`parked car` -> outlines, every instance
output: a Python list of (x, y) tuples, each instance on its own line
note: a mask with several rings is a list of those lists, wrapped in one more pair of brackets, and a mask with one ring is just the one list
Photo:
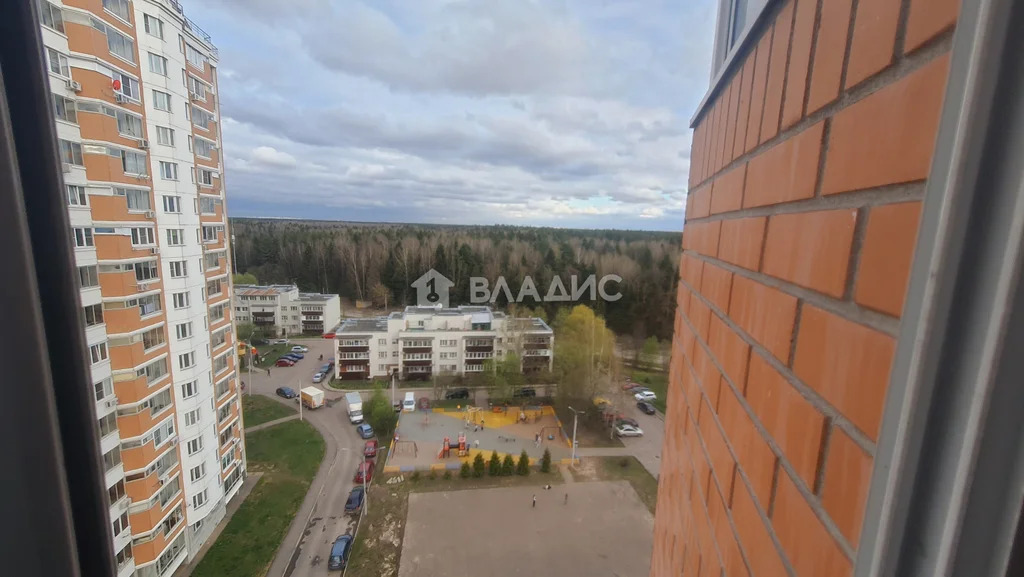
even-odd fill
[(333, 362), (322, 365), (319, 369), (319, 372), (324, 373), (330, 373), (333, 368)]
[(366, 441), (364, 448), (364, 459), (372, 459), (376, 457), (378, 448), (378, 443), (376, 439), (372, 439)]
[(275, 366), (282, 367), (290, 367), (295, 365), (295, 361), (287, 358), (280, 358), (276, 361)]
[(621, 387), (623, 391), (630, 391), (641, 386), (637, 383), (629, 382), (625, 382)]
[(291, 352), (286, 354), (282, 356), (284, 356), (291, 357), (297, 359), (302, 359), (304, 358), (304, 354), (300, 352)]
[(615, 431), (617, 436), (622, 437), (638, 437), (643, 435), (643, 431), (638, 427), (626, 424), (621, 424), (616, 427)]
[(626, 417), (620, 417), (616, 420), (615, 425), (616, 427), (620, 425), (624, 424), (635, 427), (639, 427), (639, 423), (634, 419)]
[(370, 425), (366, 423), (361, 423), (363, 424), (358, 425), (356, 429), (361, 438), (365, 439), (369, 439), (373, 437), (375, 433)]
[(275, 344), (288, 344), (289, 340), (286, 338), (280, 338), (282, 339), (277, 339), (272, 342)]
[(448, 391), (445, 396), (446, 399), (468, 399), (470, 395), (469, 394), (469, 390), (466, 388), (459, 388)]
[(365, 461), (361, 462), (357, 469), (357, 472), (354, 478), (353, 482), (361, 484), (364, 483), (370, 483), (375, 469), (375, 462), (371, 460), (372, 461)]
[(520, 388), (514, 392), (512, 396), (518, 398), (532, 398), (537, 396), (535, 388)]
[(301, 345), (296, 345), (291, 348), (292, 353), (293, 352), (302, 353), (308, 352), (308, 347)]
[(294, 362), (297, 362), (301, 359), (294, 354), (290, 353), (278, 357), (280, 358), (284, 358), (290, 360)]
[(280, 387), (276, 389), (275, 393), (279, 396), (283, 398), (288, 399), (297, 398), (298, 394), (295, 390), (289, 387)]
[(398, 402), (393, 403), (393, 408), (395, 413), (401, 413), (403, 409), (403, 403), (400, 401), (396, 401)]
[(264, 346), (269, 344), (269, 341), (265, 339), (261, 338), (254, 338), (250, 340), (250, 344), (253, 346)]
[(635, 400), (640, 401), (649, 401), (657, 399), (656, 394), (652, 391), (644, 389), (634, 394)]
[(320, 383), (324, 380), (325, 374), (322, 372), (318, 372), (313, 376), (312, 381), (314, 383)]
[(636, 405), (639, 410), (648, 415), (652, 415), (656, 414), (656, 408), (650, 402), (644, 401), (638, 401)]
[(363, 487), (361, 485), (355, 487), (351, 490), (345, 505), (345, 513), (354, 513), (359, 511), (362, 507), (365, 494)]
[(328, 570), (341, 570), (346, 567), (351, 548), (352, 538), (350, 535), (343, 535), (338, 537), (332, 546), (328, 562)]

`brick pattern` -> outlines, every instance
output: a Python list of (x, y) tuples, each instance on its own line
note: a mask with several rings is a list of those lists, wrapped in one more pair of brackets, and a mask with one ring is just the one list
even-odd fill
[(790, 0), (772, 4), (773, 11), (695, 124), (670, 376), (668, 410), (651, 576), (843, 576), (852, 574), (921, 210), (921, 199), (930, 165), (949, 65), (949, 48), (959, 8), (959, 0)]

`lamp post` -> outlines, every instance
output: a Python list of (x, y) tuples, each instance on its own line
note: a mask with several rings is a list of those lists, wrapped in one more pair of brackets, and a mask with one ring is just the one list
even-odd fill
[(573, 428), (572, 449), (572, 455), (571, 459), (574, 465), (576, 462), (576, 451), (577, 443), (576, 439), (578, 419), (579, 414), (585, 414), (585, 411), (578, 411), (570, 406), (568, 407), (574, 414), (574, 424)]

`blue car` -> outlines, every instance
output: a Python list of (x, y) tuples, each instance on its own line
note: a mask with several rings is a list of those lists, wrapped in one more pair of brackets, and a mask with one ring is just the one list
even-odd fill
[(328, 562), (328, 570), (334, 571), (344, 569), (347, 563), (351, 547), (352, 537), (349, 535), (342, 535), (337, 538), (332, 547)]
[(297, 397), (298, 393), (293, 389), (289, 387), (278, 387), (275, 392), (277, 395), (286, 399), (291, 399)]
[(283, 355), (278, 359), (287, 359), (296, 362), (301, 359), (299, 358), (301, 357), (294, 355), (296, 354), (288, 353), (290, 354)]
[(374, 436), (374, 432), (371, 426), (366, 423), (364, 423), (357, 426), (357, 432), (362, 439), (369, 439)]
[(293, 352), (295, 351), (289, 353), (285, 356), (289, 356), (294, 357), (298, 359), (302, 359), (304, 358), (304, 354), (300, 352)]

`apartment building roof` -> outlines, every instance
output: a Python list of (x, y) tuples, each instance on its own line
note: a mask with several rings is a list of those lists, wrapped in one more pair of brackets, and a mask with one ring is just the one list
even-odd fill
[(334, 331), (335, 334), (345, 334), (350, 337), (353, 333), (383, 332), (387, 330), (387, 317), (376, 317), (374, 318), (354, 318), (344, 319), (338, 327)]
[(294, 290), (296, 287), (292, 285), (234, 285), (234, 291), (236, 295), (245, 296), (271, 296)]
[(301, 301), (327, 301), (341, 298), (336, 294), (308, 293), (299, 293), (298, 300)]

